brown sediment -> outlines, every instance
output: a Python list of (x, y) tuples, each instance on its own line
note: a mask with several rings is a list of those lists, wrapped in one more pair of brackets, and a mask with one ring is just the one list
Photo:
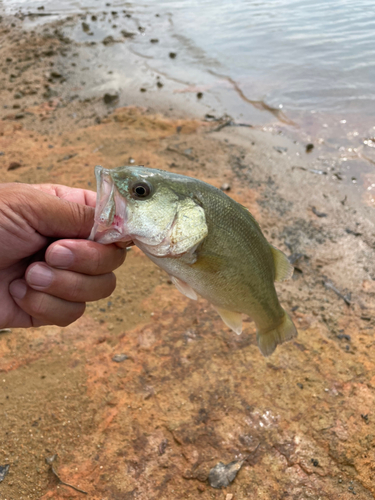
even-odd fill
[[(0, 465), (10, 464), (10, 471), (0, 486), (1, 499), (78, 499), (84, 495), (57, 482), (44, 459), (58, 453), (56, 469), (61, 480), (87, 493), (89, 499), (225, 499), (228, 493), (236, 500), (281, 498), (286, 499), (374, 499), (375, 492), (374, 451), (375, 421), (375, 299), (374, 234), (366, 209), (342, 187), (326, 176), (314, 175), (303, 155), (304, 147), (258, 130), (229, 129), (208, 133), (214, 125), (198, 119), (173, 118), (137, 107), (127, 106), (107, 113), (99, 98), (86, 103), (64, 99), (64, 84), (53, 98), (42, 97), (43, 81), (37, 97), (24, 98), (24, 118), (17, 118), (9, 108), (1, 110), (0, 135), (0, 166), (3, 182), (49, 182), (94, 189), (94, 165), (101, 164), (107, 168), (127, 164), (132, 157), (136, 163), (194, 176), (220, 187), (225, 181), (230, 187), (229, 194), (252, 211), (271, 243), (291, 255), (297, 269), (292, 280), (277, 285), (282, 305), (289, 311), (299, 331), (298, 339), (282, 346), (266, 360), (257, 349), (254, 325), (246, 319), (243, 334), (238, 337), (226, 328), (213, 308), (205, 300), (191, 301), (178, 292), (163, 272), (154, 266), (136, 247), (128, 252), (126, 264), (117, 271), (118, 286), (112, 297), (89, 305), (85, 316), (67, 328), (49, 327), (0, 333)], [(216, 464), (246, 459), (234, 482), (222, 491), (208, 486), (208, 473)], [(60, 38), (44, 40), (19, 33), (26, 50), (61, 50)], [(40, 78), (41, 67), (48, 63), (42, 58), (34, 68), (26, 69), (28, 81)], [(8, 41), (1, 49), (2, 60), (14, 52), (14, 42)], [(10, 105), (20, 101), (2, 93), (1, 99)], [(328, 216), (320, 219), (311, 210), (312, 205)], [(288, 146), (288, 154), (281, 154), (273, 147)], [(113, 358), (122, 353), (128, 357), (119, 363)], [(342, 299), (350, 295), (350, 306)], [(8, 169), (13, 161), (20, 166)]]

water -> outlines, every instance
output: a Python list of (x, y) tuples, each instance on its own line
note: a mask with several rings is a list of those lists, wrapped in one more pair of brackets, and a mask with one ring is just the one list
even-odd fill
[[(278, 121), (297, 131), (307, 140), (341, 152), (346, 161), (359, 162), (365, 170), (375, 159), (375, 142), (371, 140), (375, 135), (375, 2), (371, 0), (269, 0), (265, 1), (255, 0), (139, 0), (135, 2), (92, 0), (39, 1), (23, 0), (4, 0), (5, 8), (39, 12), (36, 7), (44, 5), (44, 13), (71, 14), (86, 12), (102, 14), (95, 23), (90, 22), (92, 35), (83, 32), (78, 23), (73, 33), (75, 38), (81, 41), (102, 39), (109, 34), (119, 35), (123, 28), (138, 34), (129, 42), (133, 50), (143, 58), (147, 67), (181, 84), (181, 91), (203, 92), (203, 101), (207, 102), (215, 112), (227, 112), (237, 120), (264, 125)], [(177, 56), (173, 61), (168, 55), (170, 51), (176, 52)], [(158, 43), (150, 43), (151, 38), (158, 38)], [(111, 11), (117, 11), (118, 15), (111, 15)], [(132, 15), (129, 19), (123, 11)]]

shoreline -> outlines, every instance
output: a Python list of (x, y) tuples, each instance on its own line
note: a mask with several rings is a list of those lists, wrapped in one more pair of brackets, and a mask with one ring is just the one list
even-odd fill
[[(220, 119), (230, 114), (233, 122), (244, 123), (265, 131), (284, 136), (289, 140), (306, 145), (312, 143), (314, 147), (308, 154), (314, 169), (324, 172), (335, 180), (352, 186), (353, 191), (373, 191), (375, 180), (372, 133), (369, 121), (367, 130), (360, 116), (352, 117), (336, 113), (326, 114), (320, 110), (291, 111), (285, 115), (282, 109), (272, 107), (260, 100), (253, 100), (243, 92), (240, 81), (235, 81), (221, 69), (220, 62), (212, 59), (178, 32), (178, 26), (174, 27), (172, 13), (141, 4), (138, 8), (130, 4), (106, 5), (104, 11), (94, 6), (83, 8), (80, 12), (70, 4), (58, 14), (51, 16), (55, 3), (44, 5), (35, 4), (34, 9), (28, 4), (10, 8), (29, 31), (35, 28), (40, 31), (49, 25), (57, 27), (67, 47), (71, 42), (76, 48), (76, 67), (69, 67), (61, 57), (60, 62), (72, 87), (77, 89), (76, 95), (83, 99), (93, 99), (107, 92), (120, 96), (114, 107), (130, 104), (144, 106), (171, 116), (204, 117), (207, 113)], [(375, 197), (368, 193), (363, 202), (375, 207)], [(193, 58), (192, 54), (198, 51), (202, 60)], [(261, 82), (253, 82), (258, 88)], [(352, 123), (350, 127), (346, 125), (347, 121)]]
[[(247, 320), (241, 337), (232, 335), (205, 300), (191, 301), (174, 289), (167, 276), (134, 247), (129, 251), (126, 264), (117, 271), (118, 286), (112, 298), (88, 305), (85, 316), (69, 328), (49, 327), (0, 333), (0, 370), (3, 381), (0, 405), (4, 415), (0, 432), (0, 465), (10, 463), (10, 473), (0, 485), (0, 494), (10, 500), (75, 498), (75, 492), (54, 482), (44, 458), (59, 453), (58, 472), (61, 479), (87, 492), (92, 499), (129, 498), (153, 500), (181, 498), (224, 499), (224, 491), (212, 489), (207, 480), (209, 471), (220, 461), (244, 460), (241, 471), (225, 492), (239, 500), (301, 495), (319, 498), (350, 500), (354, 490), (361, 499), (372, 499), (375, 491), (371, 457), (375, 424), (371, 414), (375, 398), (375, 235), (371, 209), (351, 186), (323, 172), (317, 151), (306, 155), (304, 144), (257, 127), (224, 126), (225, 121), (205, 120), (203, 111), (186, 113), (193, 96), (174, 93), (171, 86), (161, 102), (154, 77), (155, 91), (139, 92), (140, 80), (107, 105), (102, 98), (111, 90), (98, 84), (96, 94), (86, 94), (90, 67), (98, 63), (88, 60), (91, 47), (80, 47), (68, 39), (61, 21), (33, 31), (23, 30), (21, 21), (4, 17), (0, 26), (6, 41), (0, 49), (4, 91), (0, 95), (0, 166), (3, 182), (49, 182), (94, 189), (94, 167), (97, 163), (109, 168), (133, 162), (200, 178), (218, 187), (229, 183), (228, 194), (253, 212), (269, 242), (284, 251), (296, 267), (293, 279), (277, 285), (281, 303), (291, 313), (300, 333), (297, 339), (278, 348), (272, 357), (265, 359), (257, 351), (254, 325)], [(129, 357), (122, 362), (113, 361), (116, 355), (124, 353)], [(173, 97), (173, 110), (169, 110), (168, 96)]]

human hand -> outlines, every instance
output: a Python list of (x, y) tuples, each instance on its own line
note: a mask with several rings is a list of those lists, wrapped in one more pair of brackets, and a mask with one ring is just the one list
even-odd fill
[(86, 301), (94, 301), (109, 296), (115, 288), (116, 279), (112, 271), (121, 265), (125, 258), (125, 250), (113, 245), (103, 245), (84, 239), (89, 236), (93, 221), (96, 196), (92, 191), (51, 184), (33, 185), (12, 183), (0, 185), (0, 328), (13, 327), (27, 327), (51, 324), (66, 326), (79, 318), (84, 313)]

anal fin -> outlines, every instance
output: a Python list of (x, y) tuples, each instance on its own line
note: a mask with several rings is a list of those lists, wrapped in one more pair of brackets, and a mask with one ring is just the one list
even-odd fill
[(234, 312), (227, 310), (215, 307), (215, 308), (219, 314), (225, 324), (231, 329), (239, 336), (242, 332), (242, 314), (240, 313)]
[(292, 276), (294, 271), (294, 267), (289, 261), (285, 254), (281, 251), (270, 245), (274, 261), (275, 269), (275, 281), (279, 282), (280, 281), (289, 280)]
[(170, 278), (172, 282), (180, 292), (189, 298), (193, 300), (197, 300), (198, 297), (195, 291), (185, 282), (176, 277), (172, 276), (170, 276)]

